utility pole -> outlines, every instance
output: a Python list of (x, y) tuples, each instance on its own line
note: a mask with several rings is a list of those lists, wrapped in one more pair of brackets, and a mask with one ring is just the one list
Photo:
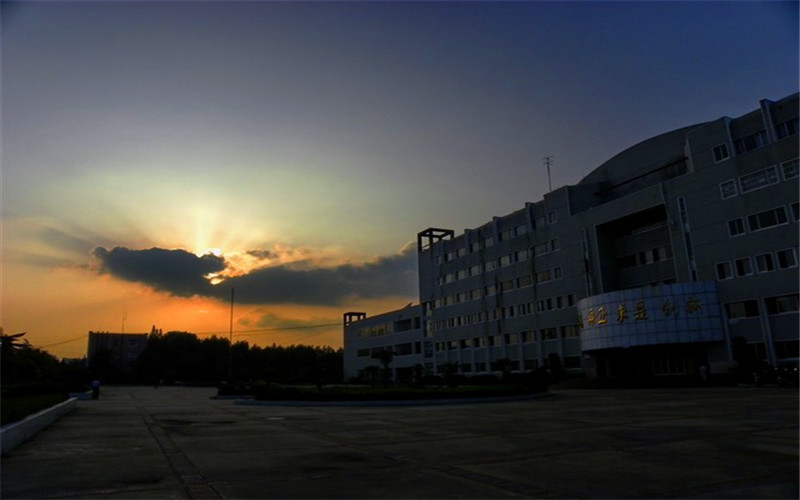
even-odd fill
[(551, 172), (550, 167), (553, 160), (553, 156), (545, 156), (543, 159), (545, 163), (547, 171), (548, 181), (548, 188), (549, 186), (548, 192), (552, 192)]
[(230, 313), (229, 334), (229, 340), (228, 373), (228, 383), (231, 384), (232, 382), (232, 356), (233, 334), (233, 322), (234, 300), (234, 294), (235, 288), (232, 287), (231, 290)]

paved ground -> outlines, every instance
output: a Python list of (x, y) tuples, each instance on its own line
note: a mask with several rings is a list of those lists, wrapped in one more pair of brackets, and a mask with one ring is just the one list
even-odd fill
[(645, 390), (561, 390), (546, 398), (517, 402), (408, 407), (249, 407), (209, 398), (214, 390), (169, 387), (153, 388), (104, 387), (101, 400), (80, 402), (76, 410), (2, 459), (1, 497), (5, 498), (589, 498), (798, 498), (798, 391), (773, 388), (724, 388)]

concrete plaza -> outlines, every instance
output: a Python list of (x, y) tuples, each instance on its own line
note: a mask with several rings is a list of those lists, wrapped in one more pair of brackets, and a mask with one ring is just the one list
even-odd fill
[(774, 388), (716, 388), (633, 390), (555, 390), (550, 397), (514, 402), (388, 407), (239, 406), (228, 400), (210, 400), (215, 390), (178, 387), (104, 387), (101, 400), (79, 402), (77, 409), (2, 459), (1, 498), (510, 498), (798, 498), (798, 391)]

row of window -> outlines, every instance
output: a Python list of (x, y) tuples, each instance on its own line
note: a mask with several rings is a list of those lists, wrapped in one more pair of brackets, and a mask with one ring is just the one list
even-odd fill
[[(740, 154), (765, 146), (768, 142), (765, 129), (745, 137), (734, 141), (734, 148), (737, 154)], [(779, 140), (798, 133), (798, 118), (793, 118), (776, 125), (774, 129)], [(713, 148), (712, 151), (715, 162), (720, 162), (730, 158), (727, 144), (723, 143)]]
[(670, 247), (666, 246), (662, 246), (622, 257), (618, 259), (618, 265), (619, 269), (624, 269), (642, 266), (670, 259)]
[[(467, 253), (474, 253), (486, 248), (492, 248), (495, 244), (495, 240), (494, 236), (488, 236), (479, 241), (472, 242), (468, 247), (461, 247), (439, 256), (438, 263), (451, 261), (467, 255)], [(528, 233), (527, 225), (523, 224), (510, 229), (504, 230), (498, 234), (498, 241), (505, 242), (524, 235)], [(556, 223), (558, 220), (556, 211), (549, 211), (546, 215), (536, 218), (533, 223), (534, 228), (539, 228)]]
[(359, 349), (357, 351), (357, 357), (368, 357), (372, 358), (378, 356), (380, 352), (387, 350), (391, 351), (396, 356), (403, 356), (415, 354), (421, 354), (421, 342), (407, 343), (399, 344), (392, 346), (384, 346), (371, 348)]
[[(735, 277), (743, 277), (751, 275), (755, 272), (760, 274), (774, 271), (778, 269), (782, 270), (797, 267), (797, 251), (794, 247), (786, 249), (757, 255), (752, 258), (748, 256), (730, 261), (720, 262), (716, 264), (716, 268), (717, 280), (721, 281), (731, 279)], [(755, 266), (752, 265), (754, 260)]]
[[(761, 170), (757, 171), (741, 176), (737, 179), (729, 179), (719, 184), (720, 194), (722, 199), (728, 199), (736, 196), (739, 194), (745, 194), (780, 182), (777, 167), (773, 165)], [(800, 173), (800, 159), (794, 157), (794, 159), (781, 163), (781, 170), (784, 181), (797, 178)]]
[[(786, 207), (781, 206), (761, 212), (747, 215), (744, 219), (742, 216), (728, 221), (728, 230), (730, 237), (742, 236), (748, 232), (755, 232), (771, 228), (782, 225), (788, 224), (789, 220), (786, 209)], [(795, 202), (790, 205), (790, 211), (795, 222), (800, 221), (800, 203)], [(747, 229), (745, 226), (745, 218), (747, 223)]]
[[(435, 308), (467, 302), (502, 293), (531, 286), (534, 280), (531, 275), (524, 275), (515, 279), (504, 280), (495, 284), (458, 293), (435, 299), (434, 304)], [(535, 283), (541, 283), (560, 279), (563, 277), (562, 268), (559, 266), (553, 268), (537, 272), (535, 276)]]
[(578, 325), (567, 325), (565, 326), (540, 329), (538, 332), (534, 330), (503, 334), (505, 335), (497, 334), (487, 336), (439, 342), (434, 343), (436, 352), (442, 352), (450, 350), (467, 349), (492, 347), (515, 346), (519, 344), (528, 344), (541, 341), (575, 338), (579, 338), (579, 329)]
[[(439, 276), (438, 281), (439, 285), (447, 284), (471, 277), (477, 276), (485, 272), (491, 271), (514, 264), (526, 261), (530, 258), (531, 250), (523, 249), (510, 254), (505, 255), (496, 260), (489, 260), (485, 262), (473, 265), (468, 268), (458, 270), (458, 271)], [(533, 249), (534, 256), (538, 256), (560, 250), (559, 239), (554, 239), (540, 245), (536, 245)]]
[[(479, 311), (464, 315), (455, 316), (450, 318), (434, 322), (433, 326), (435, 330), (439, 330), (482, 323), (489, 321), (508, 319), (521, 316), (529, 315), (534, 313), (534, 302), (529, 302), (510, 306), (493, 309), (489, 311)], [(541, 312), (550, 311), (575, 306), (575, 294), (565, 295), (545, 298), (537, 300), (535, 310), (535, 312)]]
[[(798, 312), (798, 294), (790, 294), (781, 296), (771, 297), (764, 299), (767, 314), (773, 315)], [(758, 317), (760, 313), (759, 302), (756, 298), (748, 300), (730, 303), (725, 304), (726, 313), (729, 319), (746, 318), (753, 318)]]
[[(520, 364), (520, 359), (508, 359), (491, 361), (488, 365), (489, 369), (487, 372), (487, 363), (478, 361), (475, 362), (473, 367), (472, 363), (463, 363), (458, 365), (458, 371), (463, 374), (470, 373), (479, 373), (502, 372), (509, 368), (513, 371), (517, 371)], [(577, 369), (581, 368), (581, 356), (565, 356), (563, 360), (563, 367), (567, 369)], [(529, 371), (539, 369), (539, 359), (525, 358), (522, 361), (522, 370)], [(544, 364), (546, 367), (547, 359)]]

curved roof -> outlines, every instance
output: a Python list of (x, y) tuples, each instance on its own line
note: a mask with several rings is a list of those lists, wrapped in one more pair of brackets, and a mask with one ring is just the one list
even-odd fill
[(617, 184), (646, 173), (676, 158), (683, 157), (686, 135), (689, 131), (705, 123), (700, 123), (664, 133), (641, 142), (619, 153), (591, 172), (578, 182), (578, 185), (604, 183)]

